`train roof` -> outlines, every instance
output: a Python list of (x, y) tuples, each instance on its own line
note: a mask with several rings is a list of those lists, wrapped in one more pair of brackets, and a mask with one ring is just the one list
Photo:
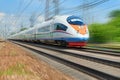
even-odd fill
[[(45, 21), (41, 23), (37, 24), (33, 27), (20, 32), (13, 35), (10, 37), (13, 37), (17, 35), (25, 33), (31, 30), (45, 26), (49, 25), (51, 22), (57, 23), (58, 22), (62, 22), (60, 23), (65, 22), (66, 22), (66, 21), (68, 17), (72, 17), (74, 15), (59, 15), (55, 16), (51, 19), (47, 21)], [(39, 27), (39, 25), (40, 25), (40, 26)]]

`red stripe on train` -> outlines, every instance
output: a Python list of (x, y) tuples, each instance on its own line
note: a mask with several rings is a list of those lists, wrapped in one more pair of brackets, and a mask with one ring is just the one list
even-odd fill
[(86, 42), (68, 42), (68, 47), (79, 47), (86, 46)]

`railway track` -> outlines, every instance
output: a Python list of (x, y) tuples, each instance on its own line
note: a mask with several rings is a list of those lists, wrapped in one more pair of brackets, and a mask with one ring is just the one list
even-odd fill
[[(116, 50), (103, 48), (96, 48), (87, 47), (80, 49), (83, 51), (95, 53), (108, 54), (109, 55), (120, 56), (120, 50)], [(80, 50), (78, 49), (80, 48), (76, 49), (76, 50)]]
[[(118, 56), (119, 56), (119, 53), (115, 53), (117, 52), (114, 53), (111, 53), (104, 51), (97, 50), (99, 51), (95, 50), (94, 52), (92, 49), (92, 51), (89, 49), (87, 47), (85, 51), (85, 48), (83, 49), (70, 48), (70, 50), (64, 47), (54, 46), (50, 47), (52, 46), (46, 45), (39, 45), (32, 43), (26, 43), (24, 44), (29, 44), (30, 45), (34, 44), (34, 46), (43, 48), (56, 51), (61, 52), (61, 54), (65, 54), (73, 56), (80, 58), (81, 58), (92, 61), (97, 62), (108, 65), (115, 67), (116, 67), (120, 68), (120, 60)], [(108, 56), (108, 55), (111, 57), (110, 59)], [(118, 57), (113, 57), (113, 56), (117, 56)], [(89, 53), (85, 53), (87, 52), (91, 52)], [(84, 51), (86, 52), (82, 52), (83, 51)]]
[[(110, 55), (90, 53), (81, 51), (79, 51), (72, 49), (68, 50), (70, 49), (65, 49), (61, 48), (63, 49), (47, 46), (47, 47), (42, 45), (42, 46), (36, 44), (30, 43), (29, 44), (27, 43), (22, 44), (24, 43), (13, 42), (27, 48), (31, 50), (41, 54), (42, 55), (50, 58), (58, 62), (68, 66), (71, 67), (76, 70), (81, 71), (86, 74), (90, 75), (98, 79), (105, 80), (119, 80), (120, 78), (120, 61), (118, 56), (114, 56), (113, 54), (113, 57), (110, 53)], [(104, 56), (106, 57), (103, 57)]]

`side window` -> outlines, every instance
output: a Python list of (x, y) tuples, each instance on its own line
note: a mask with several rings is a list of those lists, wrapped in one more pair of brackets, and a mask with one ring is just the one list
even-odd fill
[(38, 31), (39, 32), (43, 32), (43, 28), (39, 28)]
[(28, 30), (27, 34), (33, 34), (33, 30), (29, 31)]
[(56, 24), (55, 25), (55, 30), (61, 30), (66, 31), (67, 30), (67, 26), (66, 26), (62, 24), (58, 23)]
[(45, 33), (46, 32), (50, 31), (50, 26), (46, 26), (44, 29)]
[(46, 32), (50, 31), (50, 26), (46, 26), (46, 27), (39, 28), (38, 31), (39, 32)]

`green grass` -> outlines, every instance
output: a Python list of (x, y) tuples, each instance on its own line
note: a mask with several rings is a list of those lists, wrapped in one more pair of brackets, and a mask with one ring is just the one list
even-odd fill
[(10, 56), (17, 56), (17, 52), (12, 50), (10, 52)]
[(29, 72), (25, 70), (25, 65), (20, 63), (17, 63), (17, 64), (10, 67), (6, 70), (5, 71), (1, 70), (0, 71), (0, 76), (5, 75), (14, 75), (12, 74), (23, 75), (30, 73)]

